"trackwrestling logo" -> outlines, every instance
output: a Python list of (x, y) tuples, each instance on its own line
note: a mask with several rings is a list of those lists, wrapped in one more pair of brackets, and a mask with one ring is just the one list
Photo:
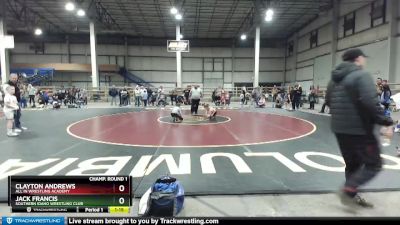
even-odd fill
[(35, 225), (39, 224), (54, 225), (64, 225), (64, 217), (4, 217), (1, 220), (6, 222), (3, 224), (14, 225)]

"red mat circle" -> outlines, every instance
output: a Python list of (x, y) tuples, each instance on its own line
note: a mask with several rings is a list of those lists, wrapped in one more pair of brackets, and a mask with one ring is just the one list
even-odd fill
[(74, 137), (90, 141), (101, 143), (132, 146), (157, 147), (218, 147), (227, 146), (250, 145), (279, 142), (296, 139), (309, 135), (317, 129), (314, 124), (308, 121), (298, 118), (281, 115), (253, 112), (226, 110), (219, 110), (219, 115), (231, 118), (231, 121), (226, 123), (205, 125), (187, 125), (160, 123), (157, 119), (162, 116), (170, 115), (170, 111), (154, 111), (134, 112), (117, 114), (95, 117), (73, 123), (67, 129), (68, 133)]

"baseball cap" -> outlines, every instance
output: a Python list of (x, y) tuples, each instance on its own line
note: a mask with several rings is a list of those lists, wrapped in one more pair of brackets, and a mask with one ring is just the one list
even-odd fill
[(342, 58), (343, 61), (352, 61), (358, 57), (360, 56), (367, 57), (369, 57), (363, 53), (362, 50), (361, 50), (357, 48), (354, 49), (351, 49), (346, 51), (346, 52), (343, 53)]

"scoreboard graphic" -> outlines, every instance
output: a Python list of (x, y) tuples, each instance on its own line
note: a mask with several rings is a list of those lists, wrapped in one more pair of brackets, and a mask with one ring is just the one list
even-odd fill
[(9, 200), (8, 202), (12, 212), (55, 213), (69, 212), (100, 213), (129, 213), (129, 209), (132, 204), (131, 180), (131, 176), (65, 176), (61, 177), (53, 176), (9, 176)]

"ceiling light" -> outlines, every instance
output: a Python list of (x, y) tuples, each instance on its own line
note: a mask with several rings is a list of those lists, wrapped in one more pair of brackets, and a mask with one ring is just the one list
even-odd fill
[(174, 15), (178, 13), (178, 11), (174, 6), (172, 9), (171, 7), (170, 13)]
[(180, 14), (176, 14), (175, 17), (176, 20), (182, 20), (182, 15)]
[(269, 8), (268, 10), (267, 8), (266, 14), (265, 21), (270, 22), (274, 19), (273, 18), (274, 13), (273, 9)]
[(240, 38), (242, 39), (240, 40), (246, 40), (247, 38), (246, 34), (242, 34)]
[(34, 34), (38, 36), (42, 34), (42, 30), (40, 28), (36, 28), (34, 32)]
[(77, 12), (77, 16), (83, 17), (84, 15), (85, 17), (85, 11), (81, 9), (80, 8)]
[(75, 5), (71, 2), (67, 2), (69, 3), (66, 3), (65, 8), (67, 11), (73, 11), (75, 9)]
[(273, 9), (267, 9), (266, 14), (267, 18), (268, 16), (272, 17), (274, 13)]

